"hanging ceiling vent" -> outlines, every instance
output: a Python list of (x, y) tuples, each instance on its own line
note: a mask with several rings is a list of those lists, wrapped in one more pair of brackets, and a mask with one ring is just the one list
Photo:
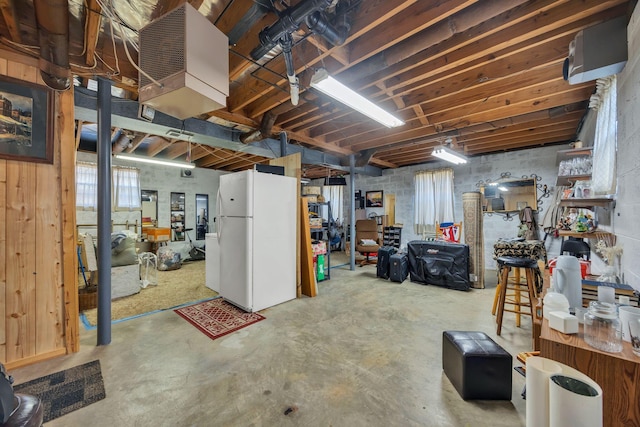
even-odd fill
[(180, 119), (184, 119), (225, 107), (229, 91), (228, 38), (192, 6), (188, 2), (153, 21), (139, 31), (140, 53), (140, 66), (156, 83), (142, 73), (139, 74), (139, 101), (157, 110)]
[(592, 26), (578, 32), (569, 47), (569, 57), (564, 61), (563, 73), (564, 79), (571, 84), (577, 84), (619, 73), (624, 67), (627, 61), (627, 27), (626, 16), (622, 16), (597, 25)]

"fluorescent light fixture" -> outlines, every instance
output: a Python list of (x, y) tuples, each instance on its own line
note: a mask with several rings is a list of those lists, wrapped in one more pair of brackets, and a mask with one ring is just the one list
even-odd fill
[(507, 187), (503, 186), (499, 186), (498, 189), (502, 191), (507, 192), (509, 191)]
[(435, 148), (432, 153), (432, 155), (446, 161), (456, 164), (462, 164), (467, 162), (467, 158), (465, 156), (458, 153), (452, 150), (445, 146), (441, 146)]
[(316, 71), (311, 80), (311, 87), (316, 89), (369, 117), (390, 128), (404, 125), (404, 122), (381, 108), (375, 104), (336, 80), (328, 74), (327, 69), (321, 68)]
[(167, 166), (178, 167), (185, 169), (194, 169), (196, 164), (179, 161), (159, 159), (128, 154), (122, 153), (118, 154), (114, 155), (115, 158), (130, 161), (134, 161), (138, 162), (155, 164)]

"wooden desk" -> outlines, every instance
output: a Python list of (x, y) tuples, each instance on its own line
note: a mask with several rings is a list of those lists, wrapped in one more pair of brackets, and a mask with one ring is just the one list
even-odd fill
[(578, 334), (566, 335), (550, 328), (547, 320), (542, 320), (540, 343), (540, 356), (565, 364), (578, 370), (587, 375), (600, 385), (603, 391), (603, 414), (604, 426), (640, 426), (640, 357), (633, 355), (630, 343), (623, 342), (623, 351), (619, 353), (608, 353), (597, 350), (584, 342), (582, 324)]

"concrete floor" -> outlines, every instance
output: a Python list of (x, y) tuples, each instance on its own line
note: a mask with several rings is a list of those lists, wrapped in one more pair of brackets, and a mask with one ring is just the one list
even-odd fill
[[(488, 289), (465, 292), (407, 282), (399, 284), (375, 278), (375, 266), (371, 265), (351, 271), (344, 267), (331, 270), (331, 280), (319, 283), (319, 297), (294, 300), (263, 311), (266, 320), (216, 340), (211, 340), (172, 311), (161, 312), (113, 325), (111, 345), (96, 347), (96, 330), (81, 332), (81, 349), (78, 353), (12, 371), (17, 383), (96, 359), (100, 359), (106, 390), (106, 399), (52, 421), (47, 426), (437, 426), (525, 426), (525, 402), (520, 396), (525, 380), (514, 370), (512, 401), (463, 401), (442, 371), (441, 344), (443, 330), (480, 330), (488, 334), (515, 357), (518, 352), (531, 350), (531, 320), (525, 317), (521, 328), (515, 328), (514, 314), (506, 313), (501, 337), (495, 335), (495, 319), (490, 312), (494, 291), (494, 276), (488, 276)], [(287, 415), (283, 414), (290, 406), (297, 409)]]

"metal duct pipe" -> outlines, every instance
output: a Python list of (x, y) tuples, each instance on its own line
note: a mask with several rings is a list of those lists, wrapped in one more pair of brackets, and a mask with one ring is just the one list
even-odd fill
[(259, 35), (260, 45), (252, 50), (250, 55), (255, 60), (260, 59), (276, 46), (286, 33), (290, 33), (298, 29), (299, 25), (305, 20), (307, 16), (319, 10), (325, 9), (331, 4), (331, 0), (306, 0), (291, 8), (286, 9), (280, 16), (279, 20), (270, 26), (263, 29)]
[(283, 51), (283, 56), (285, 61), (287, 77), (289, 81), (291, 102), (294, 105), (298, 105), (299, 99), (299, 79), (296, 77), (292, 54), (293, 39), (290, 33), (286, 33), (280, 41)]
[(347, 2), (343, 1), (338, 4), (336, 11), (335, 25), (332, 25), (325, 14), (321, 11), (317, 11), (307, 17), (306, 22), (307, 26), (315, 33), (321, 36), (330, 43), (335, 46), (339, 46), (343, 44), (346, 39), (351, 28), (350, 20), (348, 14), (349, 11)]
[(120, 153), (130, 146), (131, 140), (129, 136), (124, 132), (121, 129), (116, 136), (114, 141), (112, 145), (112, 153), (115, 154)]
[(38, 31), (40, 50), (39, 66), (42, 78), (46, 85), (55, 90), (66, 90), (70, 88), (71, 84), (69, 57), (69, 11), (68, 0), (34, 0), (34, 6)]

